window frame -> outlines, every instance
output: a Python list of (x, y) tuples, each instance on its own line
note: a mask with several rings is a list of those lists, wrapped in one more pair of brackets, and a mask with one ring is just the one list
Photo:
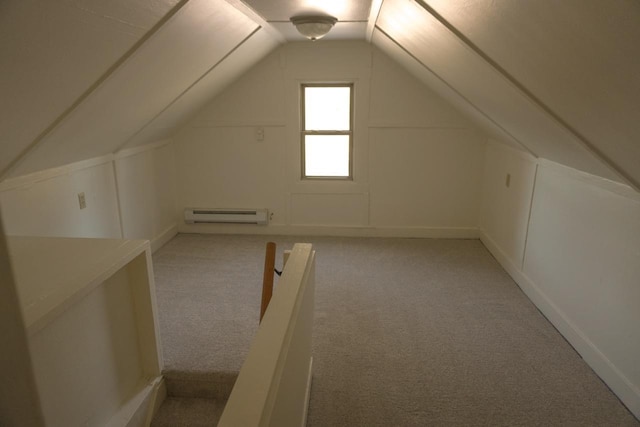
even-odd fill
[[(353, 142), (355, 86), (354, 82), (348, 82), (344, 83), (302, 83), (300, 86), (300, 136), (301, 158), (301, 180), (324, 180), (353, 181), (353, 153), (354, 151)], [(338, 87), (347, 87), (350, 89), (349, 122), (349, 130), (344, 131), (334, 130), (306, 130), (305, 91), (306, 87), (325, 87), (329, 88)], [(306, 174), (306, 159), (305, 140), (307, 135), (345, 135), (349, 136), (349, 145), (348, 176), (319, 176)]]

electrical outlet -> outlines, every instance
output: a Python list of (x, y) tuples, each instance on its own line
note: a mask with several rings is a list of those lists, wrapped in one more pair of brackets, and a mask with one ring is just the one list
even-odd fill
[(257, 141), (264, 141), (265, 135), (264, 129), (263, 127), (259, 127), (255, 129), (256, 142)]
[(508, 172), (506, 175), (506, 177), (505, 184), (507, 188), (510, 187), (511, 176)]
[(86, 202), (85, 194), (86, 193), (82, 192), (77, 194), (78, 197), (79, 207), (81, 210), (86, 208), (87, 207)]

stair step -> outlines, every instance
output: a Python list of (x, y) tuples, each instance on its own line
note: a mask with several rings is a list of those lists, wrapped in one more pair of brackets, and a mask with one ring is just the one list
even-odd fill
[(229, 396), (237, 378), (238, 372), (201, 372), (179, 371), (165, 371), (163, 374), (169, 397), (193, 398), (200, 398), (226, 400)]
[(150, 427), (209, 427), (216, 426), (220, 418), (226, 403), (226, 399), (191, 398), (179, 397), (168, 397), (162, 404), (152, 422)]

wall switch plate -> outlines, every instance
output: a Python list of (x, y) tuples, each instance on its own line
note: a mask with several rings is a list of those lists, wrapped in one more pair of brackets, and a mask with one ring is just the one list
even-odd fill
[(86, 202), (85, 193), (83, 192), (79, 193), (78, 192), (78, 197), (79, 207), (81, 210), (86, 208), (87, 207)]

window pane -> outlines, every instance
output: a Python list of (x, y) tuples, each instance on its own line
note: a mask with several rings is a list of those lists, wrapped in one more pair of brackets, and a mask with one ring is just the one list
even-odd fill
[(305, 130), (329, 130), (346, 131), (350, 130), (350, 107), (351, 103), (350, 96), (351, 87), (305, 87)]
[(306, 176), (349, 177), (349, 135), (305, 135), (305, 172)]

